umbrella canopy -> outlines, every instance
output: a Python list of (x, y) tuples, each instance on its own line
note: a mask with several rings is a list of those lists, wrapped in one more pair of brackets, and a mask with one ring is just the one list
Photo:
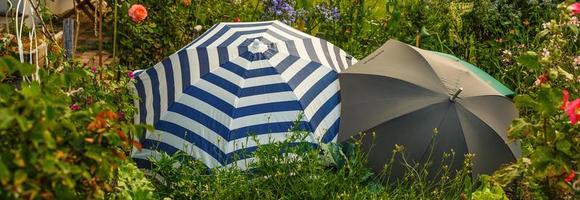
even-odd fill
[[(422, 162), (432, 153), (433, 167), (438, 167), (441, 161), (441, 155), (445, 152), (449, 153), (453, 149), (456, 153), (451, 169), (461, 169), (465, 153), (475, 153), (473, 170), (474, 174), (494, 172), (501, 164), (513, 161), (520, 153), (519, 143), (509, 143), (506, 133), (511, 121), (517, 116), (517, 112), (511, 100), (505, 97), (502, 92), (468, 68), (458, 59), (419, 49), (391, 39), (379, 49), (339, 75), (342, 97), (342, 111), (340, 125), (339, 141), (347, 140), (353, 136), (358, 137), (360, 132), (375, 133), (374, 137), (368, 136), (362, 138), (363, 148), (369, 152), (369, 165), (379, 172), (391, 156), (395, 144), (404, 145), (406, 159)], [(392, 175), (397, 176), (403, 175), (400, 164), (392, 167)]]
[(308, 131), (312, 134), (307, 140), (313, 143), (335, 141), (338, 130), (340, 111), (340, 99), (338, 73), (357, 61), (337, 47), (323, 40), (301, 32), (278, 21), (249, 23), (222, 23), (215, 25), (194, 41), (156, 65), (137, 75), (135, 87), (140, 100), (137, 104), (139, 112), (135, 123), (154, 125), (155, 130), (147, 132), (141, 140), (144, 150), (135, 152), (133, 156), (141, 167), (148, 167), (147, 157), (157, 156), (159, 151), (171, 153), (181, 150), (204, 163), (211, 168), (221, 166), (234, 165), (244, 168), (253, 160), (250, 156), (258, 144), (266, 144), (287, 139), (296, 120), (301, 116), (298, 124), (300, 129)]

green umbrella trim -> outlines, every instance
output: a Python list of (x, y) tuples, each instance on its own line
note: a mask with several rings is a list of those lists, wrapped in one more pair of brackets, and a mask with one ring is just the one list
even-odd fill
[(498, 92), (503, 95), (509, 97), (513, 97), (516, 93), (487, 73), (476, 66), (460, 59), (455, 56), (448, 54), (439, 52), (431, 51), (429, 51), (436, 54), (444, 56), (449, 58), (458, 60), (460, 63), (486, 82), (491, 86)]

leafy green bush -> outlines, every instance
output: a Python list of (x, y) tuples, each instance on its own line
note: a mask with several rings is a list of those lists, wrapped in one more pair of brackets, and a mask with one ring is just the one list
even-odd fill
[(156, 199), (155, 190), (151, 182), (146, 178), (144, 174), (134, 163), (128, 161), (122, 163), (119, 167), (116, 181), (114, 185), (113, 192), (107, 197), (110, 199), (134, 199), (139, 200)]
[(128, 136), (137, 132), (136, 128), (119, 117), (118, 113), (112, 111), (113, 107), (98, 96), (93, 94), (94, 102), (81, 104), (73, 102), (73, 96), (84, 91), (78, 88), (77, 84), (90, 80), (90, 75), (84, 70), (75, 69), (65, 73), (53, 73), (43, 70), (39, 70), (39, 81), (29, 81), (35, 69), (31, 66), (21, 64), (12, 57), (0, 58), (0, 139), (0, 199), (34, 199), (39, 198), (54, 199), (104, 198), (105, 194), (112, 191), (111, 181), (118, 166), (125, 157), (125, 150), (132, 146)]
[(406, 165), (407, 172), (404, 179), (387, 181), (385, 174), (375, 174), (365, 167), (366, 157), (362, 154), (358, 143), (332, 144), (320, 144), (320, 148), (314, 148), (311, 144), (303, 142), (308, 133), (294, 128), (292, 136), (284, 141), (259, 146), (257, 151), (252, 154), (257, 160), (250, 165), (250, 170), (242, 170), (236, 167), (228, 168), (207, 169), (202, 163), (194, 160), (186, 153), (182, 152), (172, 155), (162, 153), (159, 159), (152, 160), (154, 176), (148, 176), (154, 184), (160, 197), (168, 197), (172, 199), (321, 199), (331, 198), (336, 199), (457, 199), (463, 196), (467, 198), (472, 190), (471, 180), (469, 170), (470, 162), (466, 161), (466, 167), (454, 177), (450, 177), (448, 172), (443, 173), (441, 178), (431, 180), (427, 179), (427, 173), (422, 166)]
[(580, 74), (578, 70), (579, 59), (578, 23), (577, 14), (568, 10), (568, 3), (563, 3), (558, 6), (560, 13), (557, 19), (551, 20), (543, 24), (543, 28), (536, 37), (538, 45), (534, 50), (520, 53), (517, 60), (531, 76), (535, 78), (535, 82), (527, 82), (529, 93), (516, 96), (515, 101), (522, 114), (512, 126), (510, 131), (511, 137), (523, 140), (524, 158), (517, 164), (497, 173), (498, 180), (504, 184), (516, 178), (521, 178), (521, 184), (533, 195), (534, 199), (547, 199), (580, 197), (580, 188), (574, 188), (574, 183), (578, 182), (574, 177), (576, 170), (580, 169), (580, 129), (575, 118), (580, 115), (580, 107), (574, 106), (572, 102), (577, 98), (580, 90)]

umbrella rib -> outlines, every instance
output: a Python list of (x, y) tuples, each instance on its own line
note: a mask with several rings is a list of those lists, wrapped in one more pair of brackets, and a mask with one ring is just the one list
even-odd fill
[[(447, 116), (447, 115), (451, 109), (451, 106), (453, 106), (453, 104), (449, 104), (447, 109), (446, 109), (445, 113), (441, 119), (438, 123), (437, 128), (436, 126), (437, 131), (435, 136), (432, 137), (430, 141), (428, 146), (427, 146), (425, 151), (423, 151), (423, 156), (422, 154), (421, 159), (424, 159), (426, 154), (428, 151), (427, 149), (434, 147), (433, 145), (434, 145), (437, 138), (436, 137), (440, 135), (439, 130), (444, 120), (446, 120)], [(465, 141), (465, 143), (467, 149), (467, 144)], [(463, 134), (463, 129), (462, 132)], [(430, 154), (432, 153), (431, 151)]]
[[(472, 115), (483, 124), (490, 129), (493, 130), (494, 133), (491, 134), (496, 137), (497, 137), (505, 143), (511, 151), (512, 154), (511, 155), (514, 159), (515, 160), (517, 159), (517, 155), (515, 154), (519, 154), (519, 153), (519, 151), (514, 151), (514, 150), (510, 144), (500, 135), (499, 136), (499, 131), (490, 126), (489, 124), (484, 121), (477, 115), (467, 108), (465, 106), (461, 105), (461, 107), (467, 111), (467, 113)], [(460, 122), (461, 124), (461, 119)], [(515, 150), (517, 150), (516, 148)]]

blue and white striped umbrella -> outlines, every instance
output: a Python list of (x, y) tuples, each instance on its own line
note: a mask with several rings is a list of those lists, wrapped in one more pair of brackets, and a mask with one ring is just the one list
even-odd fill
[(140, 100), (137, 104), (139, 112), (135, 123), (154, 125), (155, 131), (148, 131), (141, 140), (144, 150), (135, 152), (133, 156), (143, 167), (149, 157), (157, 157), (159, 151), (173, 153), (180, 150), (203, 162), (210, 168), (233, 165), (244, 168), (254, 159), (248, 154), (256, 149), (256, 145), (287, 139), (294, 122), (302, 114), (300, 128), (312, 133), (307, 142), (318, 143), (335, 142), (338, 131), (340, 111), (340, 97), (337, 73), (354, 64), (356, 60), (337, 47), (321, 39), (308, 35), (278, 21), (248, 23), (221, 23), (214, 26), (194, 41), (156, 65), (137, 75), (135, 87)]

